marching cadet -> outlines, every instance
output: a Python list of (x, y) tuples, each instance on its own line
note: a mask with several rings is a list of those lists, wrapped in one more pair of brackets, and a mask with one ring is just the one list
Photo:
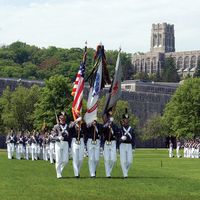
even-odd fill
[(123, 174), (124, 178), (127, 178), (128, 176), (128, 172), (133, 160), (133, 155), (132, 150), (135, 146), (135, 139), (134, 130), (129, 124), (129, 116), (126, 108), (126, 112), (127, 113), (123, 114), (122, 119), (123, 117), (122, 125), (120, 133), (119, 141), (120, 145), (119, 147), (120, 151), (120, 161)]
[(173, 152), (173, 144), (171, 140), (169, 140), (169, 156), (170, 158), (174, 157)]
[(107, 178), (111, 178), (111, 174), (112, 170), (117, 158), (116, 155), (116, 143), (118, 135), (118, 128), (113, 122), (112, 111), (108, 111), (107, 114), (107, 121), (104, 125), (103, 128), (103, 132), (104, 150), (104, 159), (106, 175)]
[(177, 141), (176, 154), (177, 158), (181, 158), (180, 152), (181, 144), (180, 140), (178, 138)]
[(188, 158), (188, 145), (189, 145), (187, 140), (186, 142), (185, 140), (184, 145), (184, 158)]
[(100, 144), (101, 130), (100, 123), (99, 125), (95, 119), (91, 124), (87, 126), (86, 133), (87, 146), (88, 156), (88, 160), (89, 170), (91, 178), (97, 177), (96, 176), (96, 169), (98, 165), (99, 161), (100, 153)]
[(78, 178), (80, 177), (80, 171), (82, 164), (84, 156), (84, 125), (81, 120), (83, 119), (80, 116), (75, 122), (71, 122), (69, 126), (69, 130), (70, 138), (72, 138), (71, 145), (72, 156), (73, 162), (73, 168), (75, 177)]
[(20, 159), (18, 160), (22, 159), (22, 156), (24, 156), (25, 149), (24, 151), (25, 142), (23, 132), (20, 132), (19, 136), (18, 134), (17, 143), (17, 159)]
[(50, 163), (53, 164), (55, 160), (55, 141), (53, 133), (54, 134), (51, 130), (51, 132), (49, 136), (50, 141), (49, 148), (49, 153)]
[(197, 149), (197, 158), (200, 158), (200, 140), (198, 140)]
[(24, 141), (25, 139), (25, 156), (26, 160), (30, 160), (29, 159), (31, 152), (31, 140), (30, 133), (27, 131), (25, 134)]
[(14, 131), (15, 130), (11, 129), (10, 133), (7, 135), (6, 140), (7, 147), (8, 159), (13, 159), (14, 157), (14, 152), (16, 140), (16, 135), (15, 137)]
[(44, 135), (43, 136), (43, 144), (42, 142), (43, 150), (43, 160), (48, 161), (49, 155), (48, 156), (49, 152), (50, 139), (48, 131), (45, 131)]
[(62, 178), (62, 173), (64, 168), (67, 164), (69, 159), (69, 145), (70, 139), (68, 129), (68, 125), (66, 124), (66, 120), (65, 115), (61, 114), (59, 117), (59, 123), (54, 126), (53, 129), (54, 139), (56, 140), (55, 145), (55, 152), (56, 162), (55, 166), (56, 170), (56, 174), (58, 179)]
[(37, 132), (36, 135), (38, 140), (37, 145), (37, 159), (39, 160), (43, 159), (43, 139), (44, 139), (43, 135), (39, 132)]
[(37, 160), (38, 159), (37, 152), (37, 148), (38, 138), (36, 134), (36, 132), (34, 129), (31, 137), (31, 147), (32, 161)]

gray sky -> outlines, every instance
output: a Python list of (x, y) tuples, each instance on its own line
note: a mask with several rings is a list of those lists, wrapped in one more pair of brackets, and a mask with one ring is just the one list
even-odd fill
[(88, 41), (88, 46), (94, 48), (100, 42), (104, 43), (105, 49), (117, 50), (121, 46), (124, 52), (133, 53), (138, 51), (147, 52), (150, 48), (150, 36), (152, 23), (159, 23), (166, 22), (175, 25), (175, 29), (176, 51), (195, 50), (200, 50), (200, 1), (198, 0), (134, 0), (0, 0), (0, 44), (9, 44), (17, 40), (41, 47), (55, 46), (64, 48), (79, 47), (83, 47), (86, 40)]

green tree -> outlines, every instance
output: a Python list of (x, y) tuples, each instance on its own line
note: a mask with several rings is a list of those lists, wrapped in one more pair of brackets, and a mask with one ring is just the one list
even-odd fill
[(0, 103), (2, 110), (2, 115), (1, 113), (2, 121), (4, 122), (2, 122), (6, 129), (13, 128), (17, 130), (24, 130), (26, 129), (31, 130), (33, 127), (33, 119), (34, 119), (33, 115), (34, 109), (34, 105), (38, 100), (40, 88), (36, 85), (35, 85), (30, 88), (25, 88), (21, 86), (17, 87), (12, 93), (9, 88), (6, 89), (0, 99)]
[(146, 140), (151, 139), (158, 139), (156, 138), (167, 136), (168, 133), (167, 132), (166, 126), (163, 119), (160, 115), (155, 115), (153, 116), (146, 122), (144, 127), (142, 131), (143, 132), (142, 139)]
[(167, 105), (165, 109), (163, 119), (168, 128), (168, 134), (173, 136), (180, 137), (188, 138), (192, 138), (196, 137), (200, 135), (200, 78), (193, 78), (195, 79), (190, 79), (184, 80), (183, 84), (179, 86), (175, 93), (168, 104)]
[(133, 75), (134, 80), (135, 79), (138, 79), (144, 81), (148, 81), (149, 79), (149, 75), (145, 72), (137, 72), (137, 73)]
[(56, 76), (52, 76), (50, 79), (45, 81), (45, 87), (42, 89), (40, 97), (38, 102), (35, 106), (35, 110), (34, 114), (35, 114), (34, 126), (39, 130), (41, 129), (43, 122), (43, 120), (45, 120), (48, 127), (51, 129), (56, 122), (55, 113), (58, 114), (63, 111), (68, 112), (67, 115), (71, 115), (70, 111), (71, 111), (69, 108), (72, 101), (71, 91), (71, 87), (72, 87), (69, 79), (64, 77), (65, 76), (57, 75)]
[(161, 74), (161, 78), (163, 82), (179, 82), (180, 80), (179, 76), (177, 72), (175, 62), (173, 58), (171, 57), (165, 59), (164, 67)]

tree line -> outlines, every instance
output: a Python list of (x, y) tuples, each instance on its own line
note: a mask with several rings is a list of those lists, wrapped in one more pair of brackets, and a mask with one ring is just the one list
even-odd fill
[[(82, 58), (83, 54), (83, 49), (79, 48), (73, 48), (69, 49), (59, 48), (52, 46), (45, 48), (41, 48), (18, 41), (11, 44), (0, 48), (0, 77), (9, 77), (42, 80), (48, 79), (52, 76), (57, 75), (62, 75), (68, 77), (72, 81), (74, 80)], [(130, 79), (131, 58), (131, 54), (123, 52), (121, 54), (121, 61), (123, 72), (122, 79)], [(111, 75), (114, 74), (114, 70), (118, 52), (117, 50), (106, 50), (107, 63), (108, 69)], [(93, 63), (93, 57), (95, 50), (91, 48), (88, 48), (87, 64), (86, 77), (92, 69)]]

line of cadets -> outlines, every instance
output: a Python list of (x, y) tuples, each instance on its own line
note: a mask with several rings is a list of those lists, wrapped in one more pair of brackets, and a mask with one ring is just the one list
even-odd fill
[[(181, 144), (180, 140), (177, 140), (176, 147), (176, 154), (177, 158), (181, 158), (182, 157), (180, 151), (181, 147), (183, 148), (183, 157), (186, 158), (200, 158), (200, 139), (198, 138), (194, 139), (196, 140), (189, 140), (185, 141), (183, 145), (181, 146)], [(173, 144), (171, 140), (169, 142), (169, 156), (170, 158), (174, 157), (173, 150)]]
[(100, 154), (100, 147), (103, 147), (103, 151), (106, 177), (110, 178), (111, 176), (112, 170), (117, 158), (117, 148), (119, 148), (120, 154), (120, 162), (124, 178), (127, 178), (129, 169), (132, 163), (133, 156), (132, 151), (135, 145), (135, 140), (134, 129), (129, 124), (129, 115), (124, 113), (120, 128), (115, 125), (113, 121), (112, 112), (110, 111), (108, 115), (108, 119), (105, 125), (97, 123), (95, 119), (89, 126), (80, 120), (67, 124), (65, 115), (61, 114), (59, 117), (59, 122), (53, 128), (50, 133), (46, 132), (43, 134), (36, 133), (35, 131), (31, 134), (29, 133), (24, 135), (21, 133), (16, 137), (13, 131), (8, 135), (6, 140), (8, 153), (8, 159), (12, 159), (14, 155), (14, 149), (16, 149), (16, 159), (22, 159), (23, 155), (27, 160), (32, 157), (32, 160), (42, 159), (46, 160), (50, 159), (51, 164), (55, 161), (56, 175), (58, 179), (62, 178), (62, 173), (69, 160), (69, 153), (71, 148), (71, 153), (74, 173), (75, 177), (80, 178), (80, 171), (85, 153), (85, 149), (87, 149), (89, 170), (91, 178), (96, 178), (96, 170), (99, 162)]

